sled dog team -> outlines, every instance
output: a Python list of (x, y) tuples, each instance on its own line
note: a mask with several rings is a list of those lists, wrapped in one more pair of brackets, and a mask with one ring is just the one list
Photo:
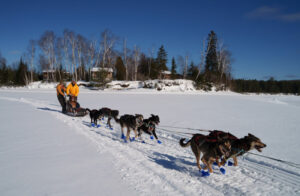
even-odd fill
[[(139, 114), (131, 115), (127, 114), (123, 115), (119, 118), (118, 119), (119, 112), (118, 110), (114, 110), (105, 107), (98, 110), (95, 109), (91, 110), (87, 108), (86, 109), (89, 113), (91, 121), (96, 127), (98, 123), (98, 119), (103, 119), (101, 118), (107, 117), (107, 125), (112, 129), (111, 123), (110, 122), (112, 118), (114, 119), (116, 123), (120, 124), (121, 128), (121, 138), (125, 140), (123, 141), (126, 142), (129, 140), (134, 142), (139, 136), (143, 143), (142, 137), (141, 137), (143, 132), (155, 137), (158, 143), (161, 143), (156, 134), (156, 125), (158, 125), (160, 121), (159, 116), (155, 115), (152, 114), (148, 119), (144, 119), (143, 115)], [(136, 137), (130, 138), (130, 132), (133, 131)], [(124, 132), (124, 128), (127, 128), (126, 138)]]
[[(255, 149), (260, 152), (262, 148), (267, 146), (258, 138), (250, 133), (246, 136), (242, 138), (238, 138), (230, 133), (217, 130), (212, 131), (210, 131), (209, 135), (195, 134), (192, 137), (187, 143), (184, 143), (185, 138), (183, 138), (179, 141), (180, 147), (186, 147), (191, 146), (192, 151), (195, 155), (197, 166), (202, 173), (206, 168), (210, 172), (205, 174), (208, 175), (213, 172), (212, 165), (215, 162), (221, 168), (229, 158), (233, 158), (234, 162), (234, 166), (238, 166), (237, 157), (242, 155), (251, 150)], [(151, 138), (155, 137), (158, 143), (161, 143), (156, 134), (156, 125), (160, 124), (159, 116), (151, 114), (151, 117), (144, 119), (143, 115), (139, 114), (132, 115), (126, 114), (118, 118), (119, 112), (118, 110), (113, 110), (109, 108), (102, 108), (99, 110), (91, 110), (87, 108), (86, 111), (88, 111), (91, 119), (91, 123), (94, 123), (97, 127), (97, 120), (107, 116), (107, 125), (112, 129), (111, 123), (110, 122), (112, 118), (121, 126), (121, 137), (126, 143), (128, 140), (133, 141), (139, 137), (144, 142), (141, 137), (143, 132), (151, 135)], [(133, 131), (136, 137), (130, 138), (130, 131)], [(204, 168), (201, 167), (200, 162), (200, 155), (202, 154), (201, 160), (205, 166)], [(124, 132), (124, 128), (127, 128), (126, 138)]]
[[(229, 133), (217, 130), (212, 130), (209, 135), (193, 134), (192, 138), (186, 143), (184, 143), (185, 138), (183, 138), (179, 141), (180, 147), (186, 147), (191, 146), (192, 151), (195, 155), (197, 166), (204, 176), (208, 175), (213, 172), (212, 165), (215, 161), (223, 174), (221, 166), (224, 165), (229, 158), (233, 158), (234, 162), (234, 166), (238, 166), (237, 156), (240, 156), (249, 151), (255, 149), (260, 152), (262, 148), (267, 146), (258, 138), (250, 133), (246, 136), (242, 138), (238, 138), (228, 132)], [(159, 144), (161, 143), (156, 134), (156, 127), (160, 122), (159, 116), (151, 114), (151, 117), (144, 119), (143, 115), (139, 114), (132, 115), (128, 114), (123, 115), (118, 119), (119, 111), (117, 110), (113, 110), (106, 107), (98, 110), (94, 109), (93, 110), (81, 108), (77, 102), (77, 98), (79, 91), (79, 89), (74, 79), (66, 89), (61, 81), (57, 88), (57, 96), (62, 108), (62, 113), (67, 113), (69, 108), (71, 112), (75, 113), (80, 108), (83, 116), (89, 113), (92, 125), (97, 126), (98, 120), (106, 117), (109, 128), (112, 129), (110, 121), (114, 119), (116, 123), (120, 124), (121, 128), (121, 137), (126, 143), (128, 140), (133, 141), (140, 137), (141, 141), (144, 143), (141, 136), (143, 132), (149, 134), (152, 140), (154, 136)], [(65, 93), (70, 96), (70, 100), (66, 103), (65, 99)], [(203, 170), (200, 164), (200, 155), (202, 154), (201, 160), (205, 166), (204, 166)], [(134, 133), (136, 137), (130, 138), (131, 129)], [(124, 132), (124, 128), (127, 128), (126, 138)], [(203, 171), (206, 169), (208, 169), (209, 173)], [(67, 107), (69, 102), (72, 106)]]

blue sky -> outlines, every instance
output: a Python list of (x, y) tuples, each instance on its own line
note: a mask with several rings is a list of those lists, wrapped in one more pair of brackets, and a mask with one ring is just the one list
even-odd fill
[(62, 34), (63, 30), (67, 28), (83, 35), (88, 38), (99, 38), (101, 32), (105, 29), (109, 29), (121, 38), (127, 37), (129, 47), (138, 46), (146, 53), (153, 47), (157, 50), (163, 43), (170, 58), (188, 54), (195, 63), (200, 62), (200, 52), (203, 40), (212, 29), (232, 53), (234, 61), (232, 65), (232, 70), (234, 78), (259, 79), (267, 79), (272, 76), (276, 79), (300, 79), (300, 1), (294, 0), (281, 1), (261, 0), (242, 1), (236, 0), (185, 1), (181, 0), (139, 1), (116, 1), (112, 0), (102, 1), (60, 1), (56, 0), (48, 1), (39, 1), (29, 0), (25, 1), (5, 0), (0, 3), (0, 53), (11, 63), (18, 60), (27, 47), (30, 39), (38, 40), (45, 30), (52, 30), (58, 35)]

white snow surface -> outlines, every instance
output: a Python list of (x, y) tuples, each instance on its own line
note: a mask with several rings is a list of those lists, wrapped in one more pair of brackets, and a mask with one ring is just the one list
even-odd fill
[(105, 129), (105, 122), (101, 121), (101, 128), (91, 127), (89, 117), (70, 117), (60, 113), (61, 109), (56, 97), (55, 88), (12, 88), (0, 90), (0, 117), (1, 121), (0, 130), (0, 195), (300, 195), (300, 169), (287, 164), (250, 154), (238, 158), (240, 166), (234, 167), (225, 166), (226, 174), (222, 175), (216, 166), (213, 173), (208, 177), (201, 177), (195, 162), (195, 158), (190, 148), (181, 148), (178, 142), (181, 137), (190, 138), (191, 136), (179, 132), (194, 133), (198, 131), (169, 128), (160, 129), (165, 126), (188, 127), (211, 130), (216, 129), (228, 131), (241, 138), (251, 132), (268, 145), (261, 154), (253, 149), (254, 153), (300, 164), (299, 140), (300, 134), (300, 97), (279, 95), (242, 95), (228, 92), (204, 93), (199, 92), (189, 93), (178, 93), (130, 90), (132, 91), (94, 91), (80, 87), (79, 101), (82, 107), (87, 107), (91, 109), (98, 109), (102, 107), (108, 107), (120, 110), (120, 115), (141, 113), (148, 118), (152, 113), (160, 116), (160, 125), (157, 129), (157, 133), (162, 145), (150, 139), (148, 135), (143, 134), (144, 144), (139, 141), (124, 143), (120, 138), (121, 133), (120, 126), (112, 120), (114, 130)]

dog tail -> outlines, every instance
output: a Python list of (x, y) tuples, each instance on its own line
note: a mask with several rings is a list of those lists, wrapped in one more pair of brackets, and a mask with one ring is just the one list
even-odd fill
[(190, 140), (186, 143), (184, 143), (185, 138), (180, 139), (180, 142), (179, 143), (181, 147), (187, 147), (191, 145), (191, 140)]
[(90, 112), (92, 111), (88, 108), (84, 109), (89, 112)]

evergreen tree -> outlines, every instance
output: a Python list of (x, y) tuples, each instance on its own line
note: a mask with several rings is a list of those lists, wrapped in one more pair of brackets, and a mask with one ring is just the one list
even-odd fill
[(198, 69), (195, 65), (194, 62), (191, 62), (190, 66), (189, 67), (187, 75), (188, 75), (188, 79), (195, 80), (197, 75), (198, 75)]
[(205, 77), (208, 83), (209, 82), (216, 82), (218, 77), (218, 70), (217, 51), (217, 37), (214, 31), (211, 31), (209, 35), (208, 34), (208, 39), (207, 52), (205, 64)]
[(167, 52), (165, 50), (163, 44), (159, 49), (157, 54), (156, 63), (157, 61), (157, 66), (158, 70), (157, 70), (159, 73), (164, 70), (168, 70), (167, 65), (166, 67), (167, 61)]
[(159, 71), (158, 65), (157, 60), (156, 62), (153, 58), (151, 61), (151, 66), (150, 64), (151, 69), (150, 76), (151, 79), (157, 79), (159, 75), (160, 72)]
[(140, 56), (140, 60), (138, 68), (138, 73), (145, 77), (148, 75), (149, 71), (148, 67), (149, 65), (148, 60), (145, 54), (141, 54)]
[(21, 57), (18, 68), (16, 71), (16, 82), (15, 80), (16, 85), (27, 85), (28, 79), (28, 71), (27, 66), (23, 61)]
[(176, 73), (177, 66), (174, 58), (173, 56), (172, 60), (171, 73), (171, 78), (174, 79), (176, 78), (177, 71)]
[(119, 56), (118, 55), (115, 66), (116, 70), (116, 79), (119, 80), (125, 80), (126, 78), (126, 71), (122, 58)]

